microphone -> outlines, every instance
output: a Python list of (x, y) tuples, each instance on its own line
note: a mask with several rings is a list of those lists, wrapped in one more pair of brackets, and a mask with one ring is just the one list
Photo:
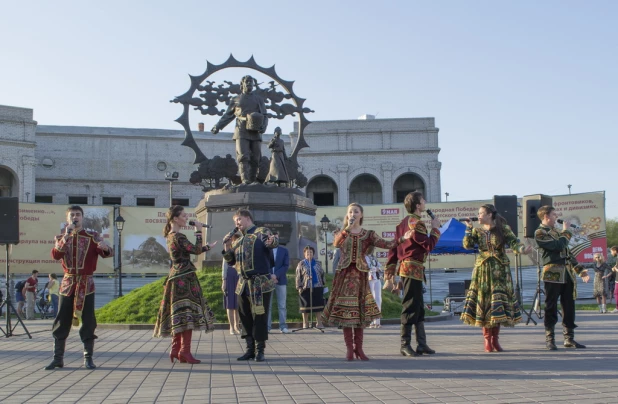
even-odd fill
[[(570, 224), (570, 227), (574, 229), (579, 229), (579, 226), (578, 226), (574, 224)], [(565, 222), (561, 219), (556, 219), (557, 223), (562, 224)]]
[[(68, 229), (67, 234), (71, 234), (73, 230), (74, 229)], [(78, 220), (77, 222), (76, 220), (71, 223), (75, 226), (76, 226), (78, 222)]]
[(236, 226), (232, 231), (225, 236), (223, 240), (223, 244), (227, 243), (239, 230)]
[(426, 212), (430, 217), (432, 220), (435, 219), (435, 215), (433, 213), (430, 209), (427, 209)]
[[(191, 220), (187, 223), (191, 226), (196, 226), (197, 223), (201, 223), (193, 220)], [(202, 227), (207, 228), (212, 228), (212, 226), (207, 224), (202, 224)]]
[(478, 219), (477, 217), (474, 217), (470, 218), (459, 218), (458, 221), (463, 222), (470, 222), (470, 221), (474, 222), (478, 221)]

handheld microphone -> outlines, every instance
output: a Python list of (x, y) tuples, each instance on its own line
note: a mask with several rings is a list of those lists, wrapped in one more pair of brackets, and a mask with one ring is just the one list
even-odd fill
[(470, 218), (459, 218), (458, 221), (463, 222), (470, 222), (470, 221), (474, 222), (478, 221), (478, 219), (477, 217), (474, 217)]
[[(68, 229), (67, 234), (71, 234), (73, 230), (74, 229)], [(71, 223), (75, 226), (76, 226), (78, 222), (76, 220)]]
[[(579, 226), (578, 226), (574, 224), (570, 224), (570, 227), (574, 229), (579, 229)], [(557, 223), (562, 224), (565, 222), (561, 219), (556, 219)]]
[(225, 236), (223, 240), (223, 244), (227, 243), (239, 230), (236, 226), (232, 231)]
[[(196, 221), (191, 220), (187, 222), (190, 226), (194, 226), (198, 223), (201, 223)], [(207, 228), (212, 228), (212, 226), (207, 224), (202, 224), (202, 227)]]
[(435, 219), (435, 215), (433, 213), (430, 209), (427, 209), (426, 212), (430, 217), (432, 220)]

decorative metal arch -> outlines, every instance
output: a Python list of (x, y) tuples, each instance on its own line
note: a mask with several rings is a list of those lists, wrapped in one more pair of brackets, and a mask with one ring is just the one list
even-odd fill
[(306, 119), (305, 112), (314, 112), (304, 107), (305, 99), (298, 97), (293, 90), (294, 81), (288, 81), (279, 77), (275, 69), (275, 65), (267, 68), (258, 65), (255, 61), (253, 56), (245, 62), (240, 62), (231, 54), (227, 61), (219, 65), (215, 65), (207, 61), (207, 66), (206, 70), (202, 75), (196, 76), (189, 75), (191, 80), (191, 84), (189, 90), (183, 94), (174, 98), (171, 102), (183, 104), (183, 114), (174, 121), (182, 125), (185, 130), (185, 138), (181, 144), (190, 148), (194, 151), (195, 155), (194, 164), (198, 164), (207, 159), (198, 146), (192, 133), (189, 122), (189, 108), (205, 104), (203, 99), (192, 97), (207, 78), (218, 71), (228, 68), (246, 68), (258, 71), (271, 78), (284, 88), (296, 105), (296, 109), (283, 115), (290, 115), (299, 114), (299, 118), (298, 139), (290, 157), (291, 159), (296, 161), (298, 153), (302, 148), (309, 147), (304, 138), (304, 130), (311, 122)]

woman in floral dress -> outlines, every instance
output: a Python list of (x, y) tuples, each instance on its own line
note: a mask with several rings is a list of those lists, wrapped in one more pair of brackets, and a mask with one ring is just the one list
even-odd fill
[(154, 337), (172, 337), (170, 356), (172, 363), (176, 358), (182, 363), (201, 363), (191, 355), (191, 342), (193, 330), (202, 330), (209, 332), (214, 331), (214, 315), (203, 295), (201, 287), (196, 273), (196, 269), (190, 258), (191, 254), (198, 255), (210, 249), (217, 243), (202, 245), (202, 223), (195, 222), (195, 233), (196, 241), (193, 245), (180, 230), (187, 225), (188, 218), (182, 206), (171, 206), (166, 214), (167, 220), (163, 233), (166, 238), (172, 264), (169, 274), (164, 285), (164, 293), (159, 310), (154, 332)]
[(467, 324), (483, 328), (486, 352), (503, 351), (498, 340), (501, 325), (512, 327), (522, 320), (519, 303), (515, 298), (510, 268), (510, 262), (505, 250), (507, 245), (517, 254), (529, 252), (529, 248), (524, 251), (524, 246), (517, 238), (503, 217), (498, 213), (493, 205), (485, 204), (479, 208), (478, 219), (481, 226), (474, 229), (471, 221), (467, 221), (465, 235), (463, 241), (463, 247), (467, 249), (474, 249), (477, 245), (479, 250), (460, 320)]
[(362, 229), (363, 217), (363, 209), (360, 204), (352, 203), (348, 207), (344, 223), (344, 230), (335, 234), (334, 247), (341, 249), (341, 254), (333, 281), (331, 294), (327, 304), (322, 314), (324, 324), (342, 327), (347, 350), (346, 359), (352, 361), (354, 355), (362, 360), (368, 360), (362, 349), (364, 328), (382, 315), (370, 291), (368, 283), (368, 275), (369, 269), (364, 257), (375, 247), (389, 249), (397, 245), (397, 241), (386, 241), (381, 238), (372, 230)]

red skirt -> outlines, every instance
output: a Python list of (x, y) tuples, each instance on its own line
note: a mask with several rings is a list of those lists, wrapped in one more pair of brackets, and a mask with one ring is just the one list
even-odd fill
[(349, 267), (337, 272), (334, 278), (331, 293), (326, 306), (322, 314), (323, 321), (326, 325), (344, 327), (351, 327), (355, 328), (368, 326), (373, 320), (381, 317), (380, 311), (371, 293), (368, 283), (368, 273), (359, 271), (356, 267), (354, 262)]

